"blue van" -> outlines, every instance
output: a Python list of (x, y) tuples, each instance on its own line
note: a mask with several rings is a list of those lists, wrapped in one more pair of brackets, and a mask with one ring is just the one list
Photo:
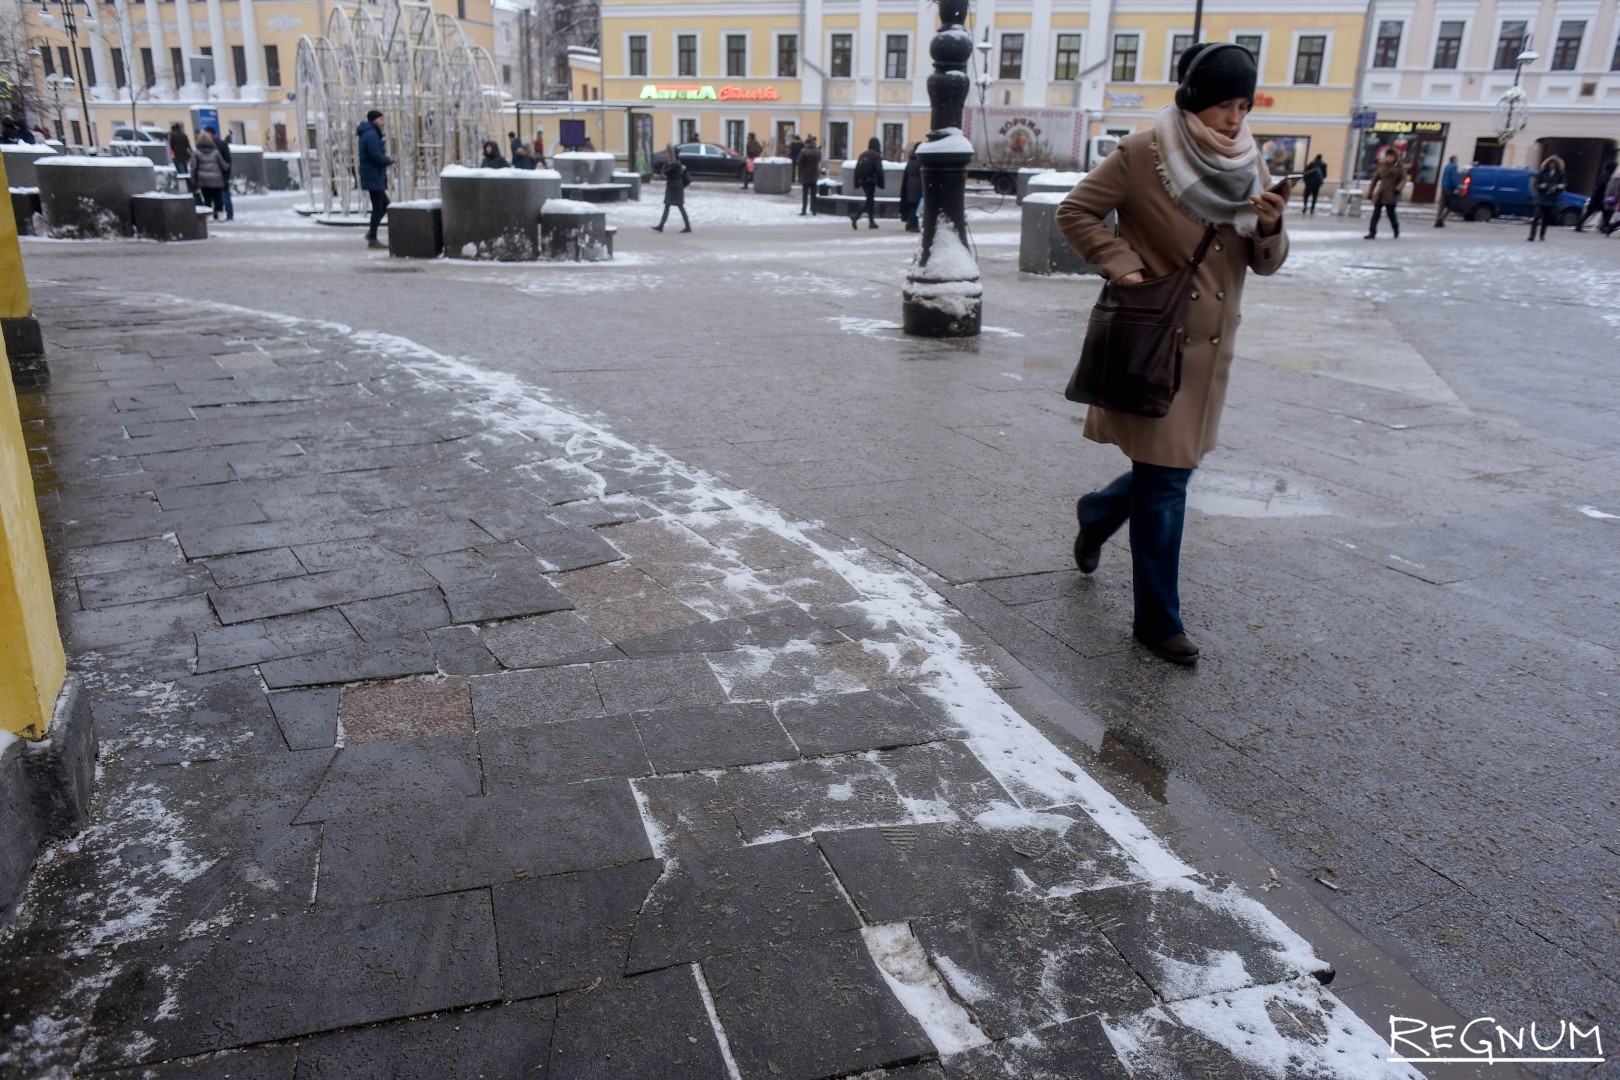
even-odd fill
[[(1535, 203), (1531, 185), (1537, 170), (1496, 166), (1474, 165), (1465, 172), (1456, 210), (1471, 221), (1487, 221), (1496, 216), (1532, 217)], [(1553, 220), (1557, 225), (1572, 226), (1576, 224), (1587, 203), (1586, 196), (1565, 191), (1560, 196), (1558, 208)]]

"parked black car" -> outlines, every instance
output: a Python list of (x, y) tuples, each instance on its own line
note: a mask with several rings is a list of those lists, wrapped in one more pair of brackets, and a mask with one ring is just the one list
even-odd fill
[[(684, 143), (676, 146), (677, 156), (693, 179), (712, 177), (740, 180), (746, 168), (746, 161), (743, 156), (721, 145), (709, 143)], [(661, 176), (667, 163), (667, 151), (660, 151), (653, 155), (651, 163), (654, 174)]]

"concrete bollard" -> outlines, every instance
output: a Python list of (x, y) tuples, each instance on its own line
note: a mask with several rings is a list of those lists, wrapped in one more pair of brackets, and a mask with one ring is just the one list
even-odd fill
[(611, 256), (607, 232), (606, 213), (593, 204), (576, 200), (556, 199), (547, 201), (540, 214), (543, 257), (549, 260), (604, 261)]
[(51, 237), (89, 239), (134, 235), (132, 202), (133, 195), (156, 190), (155, 171), (151, 162), (143, 157), (97, 157), (58, 156), (35, 164), (43, 214)]
[(438, 258), (444, 250), (441, 200), (433, 199), (391, 204), (387, 211), (388, 244), (391, 256), (415, 258)]
[[(1057, 226), (1057, 210), (1068, 192), (1038, 191), (1032, 191), (1025, 197), (1022, 210), (1019, 261), (1019, 271), (1041, 274), (1076, 274), (1097, 273), (1099, 268), (1089, 263), (1070, 245)], [(1108, 223), (1113, 224), (1113, 215), (1109, 215)]]
[(257, 146), (232, 144), (231, 186), (234, 193), (241, 194), (264, 194), (269, 190), (267, 183), (265, 153), (262, 148)]
[(191, 195), (148, 192), (132, 196), (131, 205), (135, 234), (142, 238), (163, 241), (180, 241), (206, 239), (206, 219), (198, 214), (195, 200)]
[(793, 162), (789, 158), (773, 157), (760, 157), (755, 160), (755, 167), (753, 185), (756, 192), (762, 194), (789, 194), (792, 189), (794, 171)]
[(554, 170), (484, 169), (449, 166), (440, 173), (440, 187), (444, 251), (447, 257), (499, 261), (530, 261), (539, 257), (539, 219), (542, 205), (560, 192), (560, 179)]
[(632, 171), (613, 171), (612, 176), (612, 184), (628, 185), (629, 189), (627, 197), (629, 201), (640, 201), (642, 180), (639, 173)]
[(264, 155), (265, 175), (266, 187), (272, 191), (297, 190), (301, 188), (300, 154), (292, 152), (269, 152)]
[(18, 235), (33, 235), (34, 215), (40, 212), (40, 200), (37, 187), (10, 187), (9, 192)]
[(35, 171), (35, 163), (38, 159), (56, 155), (57, 151), (41, 142), (33, 144), (0, 144), (0, 155), (3, 159), (8, 185), (12, 187), (37, 187), (37, 175)]

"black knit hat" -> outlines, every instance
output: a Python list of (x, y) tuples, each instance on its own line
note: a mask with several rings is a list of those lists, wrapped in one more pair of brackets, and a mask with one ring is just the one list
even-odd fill
[[(1200, 43), (1192, 46), (1183, 52), (1178, 65), (1178, 74), (1181, 84), (1176, 96), (1176, 104), (1185, 111), (1196, 113), (1227, 100), (1236, 99), (1254, 100), (1258, 77), (1255, 57), (1245, 47), (1218, 43)], [(1193, 70), (1195, 62), (1207, 50), (1209, 54)]]
[(374, 109), (367, 112), (366, 117), (367, 122), (372, 121), (383, 116), (383, 113)]

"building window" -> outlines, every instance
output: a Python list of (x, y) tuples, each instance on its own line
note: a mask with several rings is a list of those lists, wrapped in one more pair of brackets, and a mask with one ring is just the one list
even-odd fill
[(905, 124), (894, 122), (884, 122), (882, 126), (882, 151), (885, 159), (893, 161), (904, 161), (907, 156), (907, 149), (905, 143)]
[(156, 83), (155, 65), (153, 51), (148, 47), (143, 47), (140, 51), (142, 67), (143, 86), (148, 89), (152, 88)]
[(501, 76), (503, 85), (510, 86), (512, 78), (511, 66), (508, 64), (501, 64)]
[(698, 39), (696, 34), (682, 34), (677, 36), (677, 77), (697, 77), (697, 55)]
[(681, 144), (691, 143), (699, 141), (698, 121), (694, 118), (682, 118), (677, 121), (678, 136), (676, 141)]
[(646, 78), (648, 74), (648, 39), (646, 35), (640, 34), (628, 36), (628, 76), (636, 78)]
[(747, 34), (727, 34), (725, 38), (726, 52), (726, 78), (747, 78)]
[(279, 59), (278, 45), (264, 45), (265, 67), (267, 85), (271, 87), (278, 87), (282, 86)]
[(186, 81), (186, 68), (183, 54), (180, 47), (170, 47), (170, 70), (175, 89), (178, 90)]
[(850, 78), (852, 71), (853, 35), (845, 33), (831, 34), (829, 76), (835, 78)]
[(1379, 21), (1372, 64), (1374, 68), (1395, 68), (1398, 63), (1403, 22), (1395, 20)]
[(241, 87), (247, 84), (248, 80), (247, 66), (244, 45), (231, 45), (231, 52), (235, 87)]
[(467, 11), (466, 0), (457, 0), (457, 18), (464, 21), (467, 17)]
[(1263, 36), (1256, 34), (1239, 34), (1234, 36), (1234, 43), (1248, 50), (1255, 59), (1256, 63), (1259, 64), (1263, 47)]
[(1179, 70), (1181, 58), (1186, 51), (1194, 44), (1194, 37), (1191, 33), (1182, 34), (1178, 33), (1172, 36), (1171, 43), (1168, 82), (1179, 82)]
[(1293, 81), (1297, 85), (1321, 85), (1327, 40), (1325, 35), (1304, 35), (1298, 38), (1296, 58)]
[(70, 77), (73, 73), (73, 67), (71, 53), (68, 46), (58, 46), (58, 53), (60, 60), (60, 73), (65, 77)]
[(1499, 70), (1513, 70), (1517, 67), (1517, 56), (1524, 51), (1527, 26), (1526, 20), (1502, 22), (1494, 59), (1494, 69)]
[(1575, 71), (1577, 66), (1586, 23), (1582, 21), (1561, 21), (1559, 28), (1549, 69), (1557, 71)]
[(115, 84), (119, 88), (125, 87), (128, 82), (126, 75), (123, 52), (121, 48), (112, 48), (110, 52)]
[(908, 58), (909, 38), (901, 34), (890, 34), (885, 36), (885, 57), (884, 78), (889, 79), (904, 79), (909, 77)]
[(784, 34), (777, 37), (777, 56), (776, 73), (778, 78), (797, 78), (799, 73), (798, 50), (798, 38), (796, 34)]
[(1001, 47), (999, 69), (999, 78), (1003, 80), (1021, 80), (1024, 48), (1024, 35), (1020, 33), (1004, 33), (1001, 37)]
[(1081, 34), (1057, 34), (1056, 39), (1056, 56), (1054, 68), (1054, 81), (1072, 81), (1078, 78), (1081, 52)]
[(81, 54), (80, 81), (87, 86), (94, 86), (98, 84), (93, 57), (93, 50), (87, 46), (81, 46)]
[(1611, 62), (1611, 71), (1620, 71), (1620, 38), (1617, 38), (1615, 48)]
[(848, 158), (850, 138), (850, 123), (846, 121), (830, 121), (828, 125), (828, 155), (830, 160), (837, 161), (842, 161)]
[(1433, 67), (1437, 69), (1447, 70), (1456, 69), (1459, 64), (1465, 21), (1441, 21), (1437, 39)]
[(40, 58), (44, 74), (47, 78), (56, 74), (56, 68), (55, 61), (48, 46), (40, 49)]
[(1137, 65), (1139, 46), (1139, 36), (1135, 34), (1115, 34), (1114, 44), (1111, 81), (1122, 82), (1136, 82)]
[(740, 154), (745, 151), (745, 127), (746, 121), (737, 119), (729, 119), (724, 121), (725, 133), (725, 145), (732, 150)]

